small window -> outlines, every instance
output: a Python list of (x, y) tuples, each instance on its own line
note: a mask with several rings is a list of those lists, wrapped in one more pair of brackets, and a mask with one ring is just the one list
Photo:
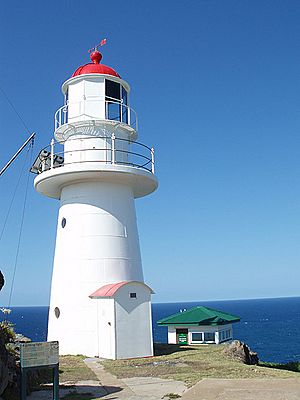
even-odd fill
[(202, 336), (202, 332), (193, 332), (192, 335), (192, 342), (202, 342), (203, 340)]
[(230, 338), (231, 336), (231, 330), (229, 329), (230, 330), (226, 330), (226, 339)]
[(106, 97), (108, 97), (114, 100), (119, 100), (120, 102), (121, 97), (120, 84), (116, 82), (106, 79), (105, 84), (105, 93)]
[(57, 307), (55, 307), (54, 311), (56, 319), (57, 318), (61, 317), (60, 316), (60, 309)]
[(135, 293), (130, 293), (130, 298), (137, 298), (137, 294)]
[(66, 218), (62, 218), (61, 224), (62, 228), (65, 228), (66, 224)]
[(118, 121), (121, 121), (121, 86), (119, 83), (106, 79), (105, 82), (105, 89), (106, 111), (106, 119)]
[(213, 332), (205, 332), (204, 335), (204, 341), (207, 342), (214, 342), (215, 340), (215, 333)]

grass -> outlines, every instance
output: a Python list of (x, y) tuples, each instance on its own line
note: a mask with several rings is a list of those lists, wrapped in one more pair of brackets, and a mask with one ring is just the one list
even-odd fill
[(299, 377), (298, 373), (288, 370), (272, 368), (264, 364), (257, 366), (253, 365), (251, 366), (240, 363), (229, 358), (223, 352), (225, 345), (187, 346), (155, 345), (155, 357), (143, 359), (119, 360), (106, 360), (102, 362), (106, 370), (113, 374), (118, 378), (143, 377), (156, 377), (168, 379), (173, 379), (185, 382), (189, 387), (193, 385), (204, 378), (263, 378), (278, 378)]
[(77, 381), (88, 380), (99, 380), (91, 369), (87, 367), (83, 360), (87, 357), (85, 357), (80, 355), (76, 356), (72, 356), (68, 355), (69, 356), (60, 356), (59, 375), (60, 382), (76, 383)]
[[(98, 381), (98, 379), (94, 373), (91, 369), (87, 367), (83, 360), (87, 357), (85, 357), (80, 355), (76, 356), (67, 355), (69, 356), (60, 356), (59, 361), (60, 361), (59, 368), (59, 376), (60, 386), (67, 382), (69, 386), (76, 383), (76, 382), (84, 380), (91, 380)], [(52, 371), (49, 369), (41, 369), (39, 372), (39, 382), (34, 389), (37, 390), (41, 388), (40, 384), (43, 386), (49, 384), (53, 382), (52, 377)], [(46, 387), (51, 388), (47, 386)]]

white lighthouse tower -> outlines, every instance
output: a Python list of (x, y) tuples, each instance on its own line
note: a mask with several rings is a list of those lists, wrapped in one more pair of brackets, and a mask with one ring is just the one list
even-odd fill
[(39, 173), (34, 182), (36, 190), (46, 196), (60, 200), (52, 281), (48, 329), (48, 340), (59, 340), (61, 354), (80, 354), (114, 359), (149, 356), (153, 354), (151, 311), (151, 289), (144, 283), (138, 235), (134, 200), (152, 193), (157, 187), (157, 180), (154, 174), (154, 150), (138, 142), (137, 116), (129, 104), (130, 87), (113, 69), (100, 63), (102, 55), (96, 48), (90, 55), (92, 62), (78, 68), (69, 80), (63, 83), (64, 105), (55, 113), (55, 133), (50, 146), (42, 150), (31, 171)]

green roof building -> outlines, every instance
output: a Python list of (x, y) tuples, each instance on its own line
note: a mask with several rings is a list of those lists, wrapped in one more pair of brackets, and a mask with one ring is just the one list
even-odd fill
[(158, 326), (168, 326), (168, 344), (194, 344), (213, 343), (217, 344), (233, 339), (232, 324), (241, 321), (239, 317), (223, 312), (202, 306), (198, 306), (188, 310), (186, 310), (157, 321)]

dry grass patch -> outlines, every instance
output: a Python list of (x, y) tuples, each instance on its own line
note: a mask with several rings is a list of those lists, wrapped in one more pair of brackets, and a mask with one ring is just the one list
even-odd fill
[(232, 360), (222, 353), (225, 345), (188, 346), (156, 345), (154, 357), (142, 359), (120, 360), (113, 361), (109, 360), (103, 361), (104, 368), (118, 378), (143, 377), (156, 377), (168, 379), (173, 379), (185, 382), (189, 386), (193, 385), (203, 378), (276, 378), (298, 377), (300, 375), (294, 372), (268, 368), (261, 366), (249, 366)]
[(59, 375), (60, 382), (62, 383), (66, 382), (71, 383), (75, 383), (82, 380), (92, 380), (97, 381), (98, 379), (92, 370), (86, 366), (83, 360), (87, 357), (85, 357), (80, 355), (76, 356), (66, 355), (68, 356), (60, 356)]

